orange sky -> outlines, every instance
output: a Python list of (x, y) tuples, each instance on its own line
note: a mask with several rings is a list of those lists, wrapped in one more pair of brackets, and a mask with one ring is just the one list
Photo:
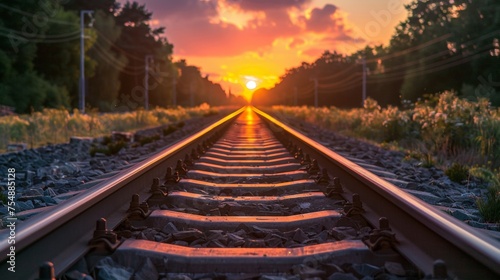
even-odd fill
[(368, 44), (387, 44), (397, 23), (406, 18), (407, 13), (403, 6), (412, 0), (220, 0), (136, 0), (141, 3), (145, 3), (148, 10), (153, 12), (153, 25), (166, 27), (165, 34), (169, 41), (174, 44), (174, 59), (186, 59), (189, 64), (199, 66), (203, 74), (208, 74), (211, 80), (222, 84), (223, 88), (236, 94), (251, 95), (251, 91), (245, 88), (245, 84), (250, 80), (254, 80), (259, 87), (272, 87), (287, 68), (299, 66), (302, 61), (313, 62), (325, 50), (336, 51), (342, 53), (350, 53), (359, 49)]

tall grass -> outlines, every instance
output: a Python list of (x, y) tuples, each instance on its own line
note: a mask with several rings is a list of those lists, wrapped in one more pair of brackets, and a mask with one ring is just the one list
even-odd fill
[(483, 99), (476, 102), (461, 99), (452, 92), (445, 92), (425, 101), (416, 103), (406, 109), (401, 109), (394, 107), (381, 108), (374, 99), (367, 99), (363, 108), (344, 110), (332, 107), (328, 108), (295, 107), (275, 106), (271, 109), (277, 114), (296, 118), (319, 125), (325, 128), (331, 129), (347, 135), (365, 139), (379, 143), (395, 143), (399, 147), (423, 154), (432, 154), (446, 163), (458, 162), (467, 166), (479, 165), (494, 168), (500, 167), (500, 112), (498, 108), (491, 107), (488, 101)]
[(82, 114), (76, 109), (71, 113), (66, 110), (54, 109), (45, 109), (40, 112), (34, 112), (28, 115), (5, 116), (0, 118), (0, 151), (5, 151), (8, 144), (21, 142), (26, 143), (33, 148), (48, 144), (63, 143), (68, 142), (70, 136), (83, 136), (94, 137), (109, 134), (113, 131), (133, 131), (141, 129), (173, 123), (213, 113), (214, 109), (207, 104), (203, 104), (198, 107), (192, 108), (188, 108), (178, 107), (174, 109), (164, 109), (158, 108), (147, 111), (141, 110), (133, 112), (121, 113), (111, 113), (101, 114), (95, 111), (86, 114)]
[(396, 147), (421, 160), (423, 165), (429, 167), (435, 163), (434, 158), (445, 169), (450, 178), (456, 181), (462, 181), (472, 175), (487, 182), (488, 196), (477, 199), (478, 208), (484, 220), (491, 222), (500, 222), (500, 109), (491, 107), (487, 99), (481, 99), (476, 102), (458, 98), (453, 92), (448, 91), (431, 97), (425, 101), (413, 104), (405, 103), (405, 110), (394, 107), (381, 108), (374, 99), (367, 99), (363, 108), (347, 110), (343, 110), (333, 107), (327, 108), (294, 107), (276, 106), (271, 109), (275, 114), (294, 118), (313, 123), (325, 128), (334, 130), (342, 134), (368, 140), (383, 145), (389, 143), (391, 147)]

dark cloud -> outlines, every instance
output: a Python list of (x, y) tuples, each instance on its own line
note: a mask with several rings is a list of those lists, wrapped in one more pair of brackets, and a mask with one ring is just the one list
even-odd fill
[(339, 35), (328, 37), (323, 38), (322, 41), (322, 42), (329, 43), (336, 43), (340, 42), (351, 43), (362, 43), (366, 42), (366, 40), (362, 38), (356, 37), (358, 38), (353, 37), (350, 35), (346, 33), (340, 33)]
[(193, 20), (203, 18), (208, 18), (213, 17), (218, 15), (217, 6), (217, 0), (202, 1), (198, 0), (168, 0), (164, 1), (154, 0), (135, 0), (146, 4), (146, 8), (153, 13), (153, 17), (158, 19), (171, 18), (178, 18), (184, 20)]
[(226, 0), (226, 3), (236, 6), (243, 10), (252, 11), (262, 11), (277, 10), (281, 10), (290, 8), (295, 7), (300, 7), (312, 1), (310, 0)]
[(312, 9), (311, 15), (309, 19), (303, 18), (304, 22), (305, 20), (307, 30), (310, 31), (319, 33), (331, 30), (332, 29), (339, 29), (339, 24), (333, 17), (336, 12), (338, 8), (335, 6), (330, 4), (326, 4), (322, 9), (316, 8)]
[[(309, 19), (304, 17), (300, 19), (302, 24), (298, 25), (293, 23), (288, 12), (290, 8), (296, 7), (305, 10), (310, 0), (162, 0), (136, 0), (146, 4), (146, 8), (153, 13), (153, 18), (159, 21), (160, 26), (165, 26), (165, 34), (169, 41), (174, 44), (175, 55), (204, 56), (235, 56), (250, 51), (262, 53), (269, 49), (275, 40), (281, 38), (298, 37), (305, 32), (326, 33), (346, 41), (350, 35), (344, 28), (343, 22), (333, 17), (337, 11), (337, 7), (329, 4), (320, 9), (314, 8)], [(265, 17), (260, 17), (250, 20), (246, 26), (240, 28), (234, 24), (220, 21), (218, 4), (230, 5), (242, 11), (263, 13)], [(305, 42), (296, 39), (289, 45), (291, 48), (299, 46)]]

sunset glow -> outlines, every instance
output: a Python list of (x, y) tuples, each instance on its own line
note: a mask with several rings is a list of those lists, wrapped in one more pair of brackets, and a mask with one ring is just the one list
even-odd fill
[(347, 54), (357, 51), (367, 45), (386, 44), (393, 33), (395, 25), (407, 16), (404, 4), (408, 4), (411, 0), (389, 0), (367, 1), (328, 0), (267, 1), (263, 0), (187, 0), (183, 1), (169, 0), (162, 1), (146, 0), (137, 1), (146, 4), (159, 26), (165, 26), (165, 35), (169, 42), (174, 43), (174, 59), (185, 59), (190, 64), (199, 66), (203, 73), (208, 75), (213, 82), (220, 83), (225, 90), (248, 98), (252, 92), (247, 85), (246, 76), (260, 77), (255, 86), (271, 89), (288, 68), (300, 66), (301, 62), (313, 62), (326, 50)]

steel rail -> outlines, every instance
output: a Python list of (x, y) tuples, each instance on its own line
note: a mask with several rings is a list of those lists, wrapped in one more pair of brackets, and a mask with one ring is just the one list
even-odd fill
[(425, 273), (429, 275), (433, 273), (434, 262), (440, 258), (446, 263), (449, 274), (460, 279), (498, 279), (500, 272), (500, 242), (486, 235), (427, 204), (359, 166), (286, 125), (263, 111), (253, 108), (255, 112), (270, 123), (270, 128), (279, 133), (284, 133), (308, 154), (317, 160), (320, 165), (328, 170), (331, 175), (341, 178), (343, 185), (352, 193), (358, 193), (363, 201), (366, 211), (364, 215), (372, 225), (378, 225), (379, 213), (388, 218), (399, 242), (396, 248)]
[[(64, 202), (59, 205), (36, 216), (25, 222), (16, 224), (15, 239), (15, 244), (7, 244), (10, 232), (7, 230), (0, 232), (0, 279), (37, 279), (39, 266), (46, 261), (51, 261), (54, 265), (56, 276), (72, 265), (88, 251), (88, 243), (92, 237), (96, 221), (102, 217), (107, 219), (108, 228), (115, 228), (125, 217), (128, 204), (133, 194), (138, 193), (142, 199), (149, 197), (148, 190), (152, 182), (151, 178), (164, 176), (166, 168), (175, 166), (176, 160), (184, 158), (184, 155), (203, 141), (209, 138), (211, 132), (222, 130), (235, 118), (244, 111), (245, 107), (243, 107), (195, 134), (161, 151), (144, 161), (95, 186), (91, 189)], [(6, 269), (9, 267), (7, 254), (11, 251), (9, 246), (15, 246), (15, 273), (10, 272)]]

